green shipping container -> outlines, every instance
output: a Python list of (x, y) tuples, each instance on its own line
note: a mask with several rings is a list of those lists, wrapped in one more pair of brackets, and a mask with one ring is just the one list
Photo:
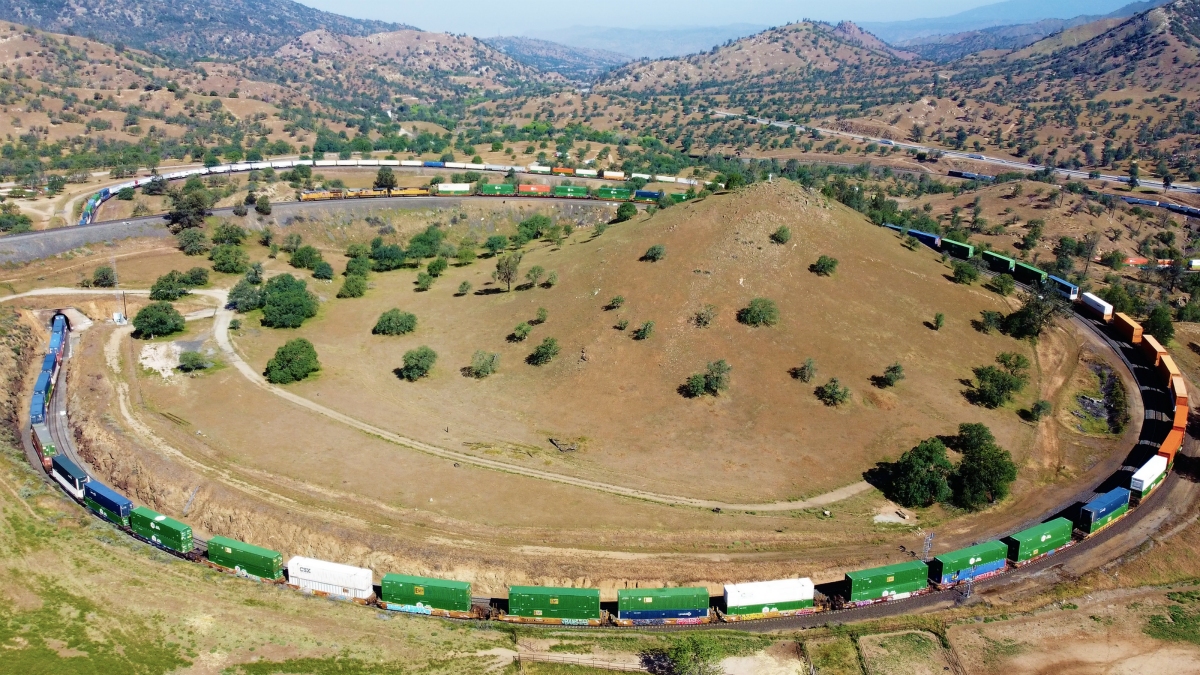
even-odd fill
[(516, 195), (517, 190), (516, 185), (510, 184), (484, 184), (479, 186), (480, 194), (487, 196), (505, 196)]
[(422, 610), (441, 610), (457, 612), (467, 612), (471, 611), (470, 583), (390, 573), (384, 575), (381, 582), (381, 600), (390, 605), (399, 605), (395, 609), (419, 613), (430, 613)]
[(974, 246), (949, 239), (943, 237), (941, 241), (942, 245), (942, 249), (952, 256), (963, 259), (970, 259), (974, 254)]
[(680, 615), (693, 616), (707, 615), (710, 601), (709, 593), (705, 587), (681, 587), (675, 588), (618, 589), (618, 617), (673, 618)]
[(962, 549), (942, 554), (929, 562), (930, 580), (937, 584), (948, 584), (996, 572), (1005, 569), (1008, 546), (999, 541), (989, 541)]
[(1061, 517), (1014, 534), (1001, 540), (1008, 545), (1008, 558), (1014, 562), (1021, 563), (1041, 555), (1051, 552), (1064, 545), (1070, 543), (1074, 524), (1069, 520)]
[(991, 271), (999, 273), (1011, 273), (1015, 267), (1015, 261), (1012, 259), (991, 251), (983, 251), (982, 256)]
[(598, 589), (515, 586), (509, 588), (509, 601), (508, 614), (520, 617), (533, 617), (545, 619), (583, 620), (599, 620), (601, 616), (600, 609), (600, 593)]
[(689, 200), (686, 193), (670, 193), (669, 195), (672, 200), (676, 203), (681, 203)]
[(194, 549), (193, 534), (190, 526), (144, 507), (135, 507), (130, 513), (130, 527), (134, 533), (143, 538), (158, 544), (170, 550), (184, 554), (189, 553)]
[(627, 188), (601, 187), (597, 189), (597, 197), (601, 199), (606, 199), (628, 201), (631, 196), (631, 190)]
[(846, 578), (850, 586), (850, 600), (853, 602), (875, 600), (894, 595), (904, 595), (927, 588), (928, 584), (928, 566), (922, 561), (911, 561), (882, 567), (848, 573)]
[(278, 552), (224, 537), (217, 536), (208, 541), (208, 559), (216, 565), (241, 571), (260, 578), (275, 580), (282, 578), (283, 556)]
[(1048, 273), (1034, 266), (1021, 262), (1016, 262), (1013, 275), (1016, 280), (1022, 283), (1045, 282), (1048, 276)]
[(586, 198), (588, 195), (588, 188), (584, 186), (566, 186), (561, 185), (553, 187), (553, 194), (555, 197)]

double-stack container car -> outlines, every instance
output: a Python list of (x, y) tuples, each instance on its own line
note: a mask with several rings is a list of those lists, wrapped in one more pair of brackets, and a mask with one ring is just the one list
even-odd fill
[(52, 468), (51, 475), (64, 489), (70, 495), (80, 502), (84, 501), (84, 488), (89, 479), (87, 473), (63, 455), (56, 455), (52, 460)]
[(499, 618), (504, 621), (522, 623), (527, 623), (598, 626), (602, 624), (603, 617), (600, 606), (600, 593), (598, 589), (513, 586), (509, 588), (508, 611)]
[(458, 618), (478, 618), (471, 603), (471, 588), (470, 583), (392, 573), (383, 575), (380, 587), (380, 607), (392, 611)]
[(859, 605), (882, 601), (901, 599), (929, 590), (929, 572), (927, 564), (921, 561), (909, 561), (891, 565), (847, 573), (845, 580), (848, 590), (848, 600), (850, 604)]
[(617, 625), (693, 624), (706, 623), (710, 620), (709, 596), (707, 589), (699, 587), (672, 588), (622, 589), (618, 590), (618, 612), (616, 620)]
[(194, 546), (192, 527), (145, 507), (135, 507), (130, 514), (129, 526), (134, 535), (143, 540), (177, 555), (187, 556), (193, 553)]
[(1136, 505), (1150, 495), (1163, 481), (1167, 474), (1167, 457), (1160, 455), (1155, 455), (1139, 468), (1132, 476), (1130, 482), (1131, 504)]
[(101, 517), (121, 527), (129, 528), (129, 521), (133, 505), (131, 501), (102, 483), (90, 479), (84, 486), (84, 503), (86, 507)]
[(1073, 523), (1068, 519), (1060, 517), (1011, 535), (1001, 540), (1008, 545), (1008, 559), (1016, 566), (1023, 566), (1043, 557), (1050, 555), (1072, 544)]
[(266, 581), (280, 581), (283, 576), (282, 569), (283, 565), (282, 556), (279, 552), (263, 548), (225, 537), (218, 536), (208, 540), (208, 559), (210, 563), (229, 570)]
[(288, 585), (307, 593), (319, 596), (353, 601), (364, 604), (374, 601), (373, 573), (368, 569), (301, 556), (294, 556), (288, 561), (287, 570)]
[(815, 601), (815, 587), (811, 579), (804, 578), (778, 580), (724, 585), (724, 611), (720, 616), (723, 621), (738, 621), (779, 617), (816, 612)]
[(941, 554), (928, 563), (930, 582), (941, 588), (948, 588), (970, 579), (980, 580), (1003, 572), (1007, 566), (1008, 547), (1000, 541), (989, 541), (959, 550)]
[(1128, 511), (1130, 496), (1130, 491), (1124, 488), (1119, 487), (1096, 497), (1085, 505), (1081, 510), (1078, 522), (1079, 529), (1085, 534), (1093, 534), (1113, 523)]

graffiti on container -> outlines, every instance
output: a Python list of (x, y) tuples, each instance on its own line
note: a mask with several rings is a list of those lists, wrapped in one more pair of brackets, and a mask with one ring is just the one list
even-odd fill
[(564, 625), (581, 626), (585, 626), (589, 625), (589, 619), (577, 619), (565, 618), (561, 620), (561, 624)]
[(431, 615), (433, 608), (425, 606), (419, 603), (415, 605), (385, 603), (388, 610), (397, 611), (414, 614)]

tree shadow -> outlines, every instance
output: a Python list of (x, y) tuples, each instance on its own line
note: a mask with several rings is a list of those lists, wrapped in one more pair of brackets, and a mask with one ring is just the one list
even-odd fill
[(485, 289), (480, 289), (475, 291), (473, 295), (480, 296), (485, 296), (505, 293), (506, 291), (500, 288), (487, 288)]
[(792, 379), (800, 381), (804, 381), (804, 369), (801, 367), (791, 367), (787, 372)]
[(872, 385), (877, 388), (883, 390), (890, 388), (892, 385), (888, 381), (886, 377), (882, 375), (873, 375), (869, 377), (869, 379)]
[(936, 325), (932, 322), (928, 321), (924, 321), (923, 326), (933, 331), (937, 331), (939, 330)]
[(518, 291), (524, 291), (533, 289), (536, 286), (532, 283), (528, 282), (526, 283), (517, 285), (513, 287), (513, 290)]
[(874, 467), (862, 473), (863, 480), (880, 491), (886, 494), (890, 491), (893, 469), (895, 463), (886, 461), (878, 461)]
[(514, 344), (518, 343), (523, 342), (528, 338), (519, 336), (514, 332), (507, 335), (505, 341)]
[(639, 655), (641, 665), (646, 671), (652, 675), (674, 675), (676, 672), (675, 666), (664, 650), (657, 649), (643, 651)]

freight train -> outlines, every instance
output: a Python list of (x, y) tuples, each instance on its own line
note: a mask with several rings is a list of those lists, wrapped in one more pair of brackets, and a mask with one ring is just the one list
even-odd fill
[[(300, 166), (319, 168), (385, 167), (430, 168), (510, 174), (546, 175), (620, 181), (632, 179), (694, 186), (701, 185), (697, 179), (673, 176), (638, 173), (627, 174), (622, 171), (602, 171), (582, 168), (554, 167), (532, 164), (526, 166), (411, 160), (350, 159), (346, 160), (283, 160), (237, 163), (190, 169), (139, 178), (102, 189), (85, 202), (77, 224), (81, 226), (92, 224), (101, 205), (123, 189), (141, 187), (159, 178), (169, 181), (186, 179), (192, 176), (219, 175), (268, 169), (285, 170)], [(436, 192), (423, 188), (403, 188), (389, 191), (373, 190), (334, 190), (314, 191), (301, 196), (301, 201), (389, 196), (428, 196), (452, 194), (445, 187)], [(606, 200), (657, 202), (664, 194), (660, 191), (648, 191), (640, 198), (637, 191), (624, 197), (604, 197), (597, 192), (586, 196)], [(558, 196), (538, 193), (528, 194), (517, 191), (510, 196)], [(472, 190), (463, 194), (493, 194), (488, 192)], [(570, 194), (562, 196), (584, 198), (585, 196)], [(675, 201), (683, 201), (673, 195)]]
[[(549, 197), (563, 199), (594, 199), (606, 201), (657, 203), (667, 194), (663, 191), (644, 190), (606, 186), (591, 190), (585, 186), (530, 184), (440, 183), (427, 188), (412, 188), (382, 189), (378, 188), (354, 189), (332, 188), (301, 192), (300, 201), (318, 201), (388, 197), (452, 196)], [(673, 202), (681, 203), (690, 199), (686, 193), (669, 193)]]
[[(833, 592), (818, 594), (811, 578), (798, 578), (726, 584), (722, 598), (715, 601), (704, 587), (619, 589), (615, 613), (602, 609), (599, 589), (510, 586), (507, 600), (473, 601), (469, 582), (394, 573), (383, 574), (377, 594), (372, 570), (295, 555), (285, 564), (280, 552), (222, 536), (213, 536), (203, 548), (189, 525), (139, 505), (93, 478), (63, 455), (52, 455), (46, 469), (66, 492), (91, 512), (138, 539), (177, 556), (260, 582), (285, 584), (306, 593), (374, 606), (387, 611), (452, 618), (569, 626), (683, 625), (768, 619), (850, 608), (904, 599), (996, 576), (1047, 558), (1110, 527), (1162, 485), (1182, 446), (1189, 409), (1187, 386), (1171, 355), (1136, 322), (1091, 293), (1079, 295), (1078, 311), (1108, 325), (1109, 331), (1142, 353), (1165, 388), (1174, 411), (1170, 430), (1153, 455), (1132, 474), (1125, 486), (1109, 489), (1082, 506), (1074, 519), (1057, 517), (1004, 537), (938, 555), (928, 562), (915, 560), (847, 573)], [(56, 314), (47, 363), (59, 361), (68, 326), (64, 316)], [(987, 259), (1011, 273), (1020, 269), (1015, 261), (994, 254)], [(35, 404), (32, 412), (44, 412), (44, 403)]]

